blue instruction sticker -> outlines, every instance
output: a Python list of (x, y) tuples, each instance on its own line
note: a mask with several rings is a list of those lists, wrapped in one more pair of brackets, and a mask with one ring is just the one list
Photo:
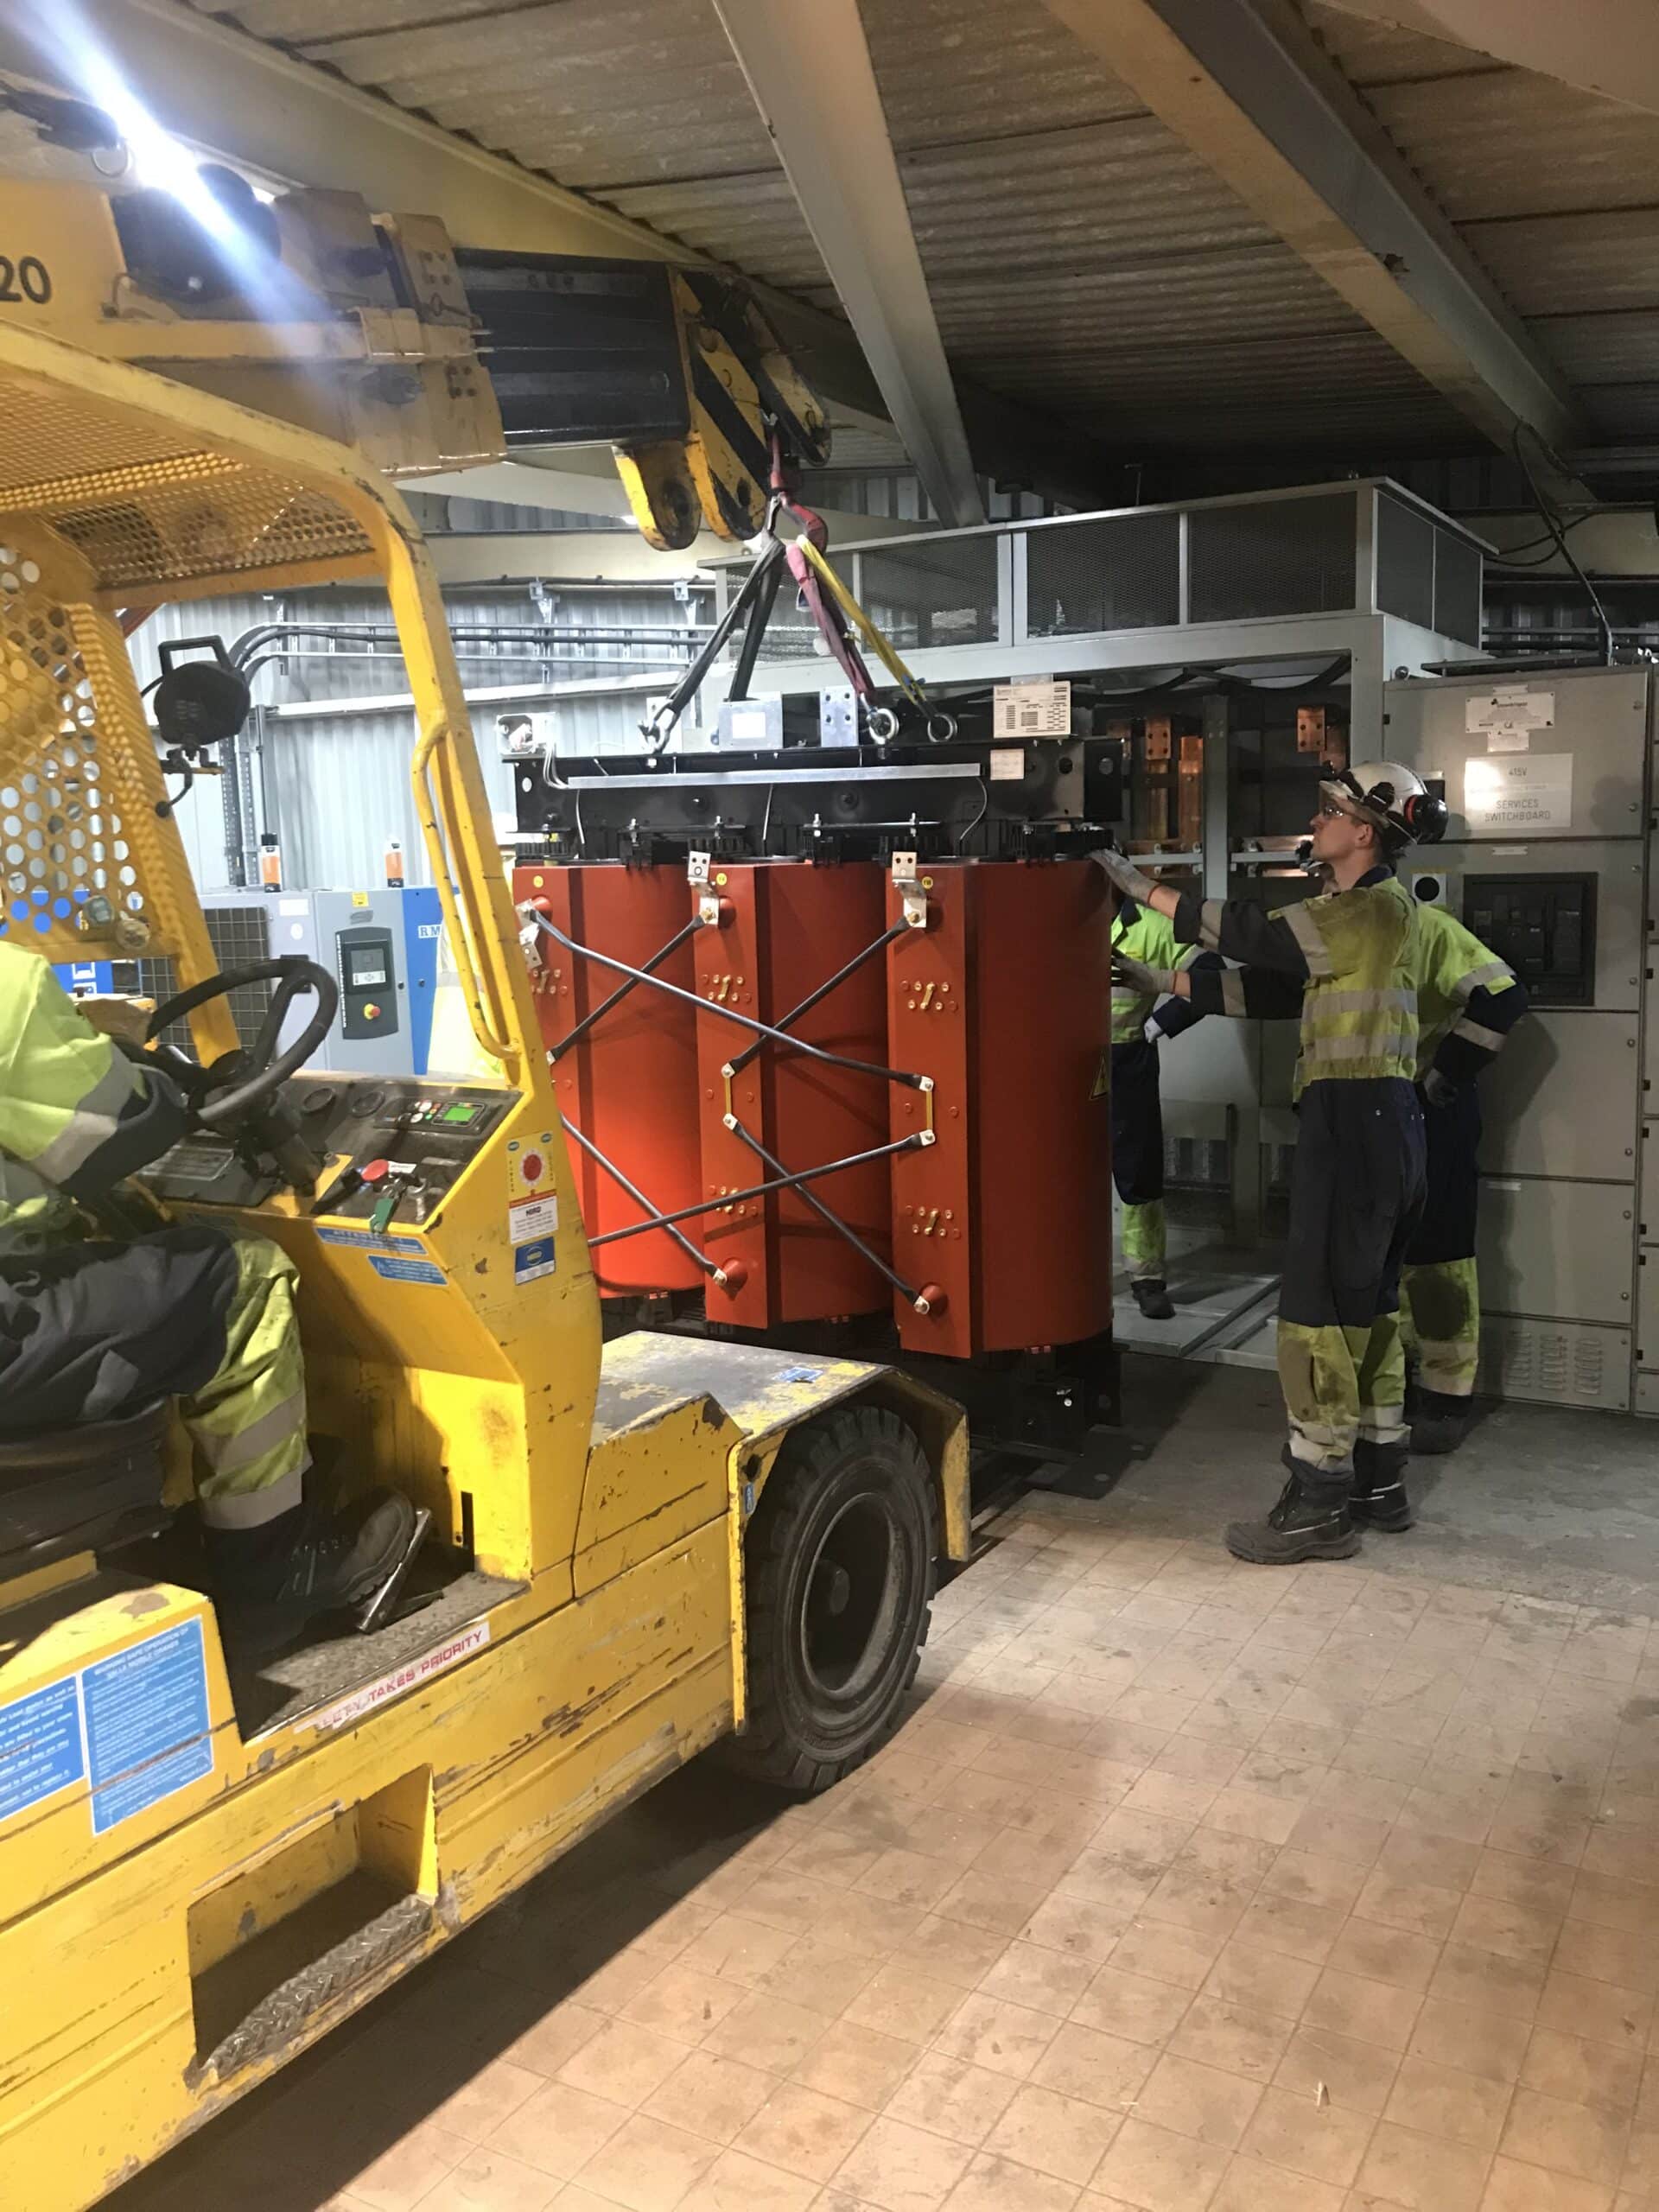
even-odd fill
[(201, 1621), (194, 1618), (83, 1669), (81, 1679), (95, 1834), (101, 1834), (211, 1772), (214, 1763)]
[(421, 1255), (423, 1248), (418, 1239), (406, 1236), (397, 1236), (369, 1231), (319, 1226), (315, 1231), (320, 1241), (327, 1244), (416, 1257)]
[(447, 1281), (444, 1274), (437, 1265), (421, 1257), (391, 1257), (377, 1252), (370, 1256), (370, 1265), (377, 1274), (388, 1279), (412, 1283), (442, 1287)]
[(513, 1253), (515, 1283), (520, 1286), (554, 1274), (556, 1267), (556, 1240), (551, 1236), (514, 1246)]
[(212, 1735), (204, 1735), (96, 1789), (92, 1798), (93, 1834), (102, 1834), (212, 1772), (214, 1760)]
[(84, 1771), (77, 1678), (73, 1677), (0, 1707), (0, 1822), (41, 1802), (81, 1779)]

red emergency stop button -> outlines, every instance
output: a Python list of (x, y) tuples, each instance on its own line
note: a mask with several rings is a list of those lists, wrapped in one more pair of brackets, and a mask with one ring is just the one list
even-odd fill
[(545, 1162), (541, 1154), (533, 1151), (524, 1155), (521, 1164), (521, 1173), (524, 1181), (533, 1185), (539, 1184), (544, 1173)]
[(381, 1157), (368, 1163), (360, 1171), (360, 1179), (364, 1184), (377, 1185), (384, 1181), (391, 1173), (390, 1161)]
[(370, 1020), (377, 1020), (381, 1017), (382, 1008), (376, 1003), (371, 1002), (365, 1005), (362, 1011), (364, 1017)]

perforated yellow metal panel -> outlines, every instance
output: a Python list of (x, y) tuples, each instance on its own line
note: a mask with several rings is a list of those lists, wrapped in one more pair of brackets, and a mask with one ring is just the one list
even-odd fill
[(115, 623), (88, 603), (92, 581), (85, 563), (49, 531), (13, 516), (0, 522), (0, 932), (56, 961), (190, 950), (181, 923), (194, 906), (181, 842), (172, 821), (156, 814), (166, 791), (123, 640)]
[(344, 508), (289, 478), (225, 453), (195, 448), (183, 433), (99, 406), (91, 395), (71, 397), (22, 377), (0, 372), (0, 509), (48, 518), (88, 560), (105, 605), (180, 596), (204, 580), (327, 565), (335, 574), (341, 562), (368, 561), (371, 544), (362, 527)]
[(213, 967), (181, 842), (171, 819), (157, 812), (166, 789), (114, 610), (220, 587), (230, 575), (248, 585), (337, 575), (372, 562), (372, 543), (359, 518), (313, 485), (199, 436), (190, 423), (125, 406), (121, 380), (99, 391), (100, 369), (81, 370), (71, 385), (17, 361), (0, 363), (0, 933), (56, 961), (151, 954), (173, 956), (186, 982)]

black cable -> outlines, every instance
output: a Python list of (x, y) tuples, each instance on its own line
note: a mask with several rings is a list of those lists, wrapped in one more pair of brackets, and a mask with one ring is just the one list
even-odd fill
[(1556, 548), (1590, 601), (1600, 632), (1604, 665), (1611, 666), (1614, 660), (1614, 634), (1602, 600), (1571, 550), (1559, 516), (1547, 502), (1522, 449), (1522, 429), (1528, 429), (1547, 459), (1561, 466), (1536, 430), (1517, 420), (1511, 433), (1511, 448), (1537, 512), (1555, 540)]
[[(1501, 551), (1491, 557), (1489, 566), (1532, 569), (1541, 569), (1558, 555), (1559, 549), (1554, 537), (1547, 535), (1539, 538), (1525, 541), (1516, 547)], [(1562, 520), (1562, 535), (1569, 534), (1593, 518), (1594, 509)], [(1522, 559), (1516, 556), (1540, 546), (1546, 550), (1533, 559)]]

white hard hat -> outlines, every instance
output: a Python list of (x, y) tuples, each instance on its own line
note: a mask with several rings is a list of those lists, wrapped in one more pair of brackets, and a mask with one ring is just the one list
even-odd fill
[(1412, 842), (1438, 842), (1446, 827), (1447, 811), (1444, 800), (1431, 793), (1420, 775), (1401, 764), (1384, 760), (1364, 763), (1354, 768), (1339, 770), (1321, 781), (1321, 791), (1382, 830), (1389, 851), (1397, 851)]

